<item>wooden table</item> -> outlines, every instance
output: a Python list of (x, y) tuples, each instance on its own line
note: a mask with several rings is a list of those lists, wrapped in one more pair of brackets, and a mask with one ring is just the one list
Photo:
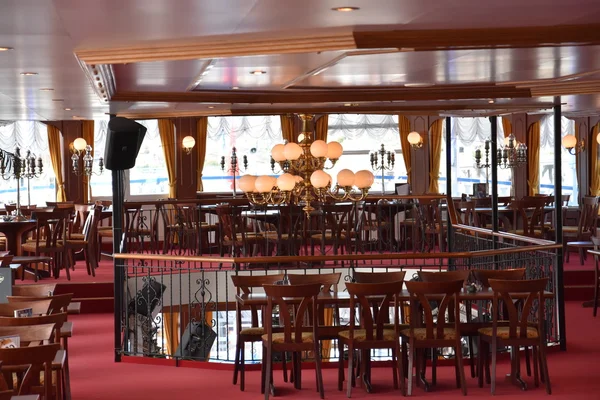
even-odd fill
[(16, 256), (22, 256), (21, 241), (23, 234), (35, 228), (36, 224), (36, 220), (28, 220), (26, 221), (14, 221), (8, 222), (4, 221), (0, 221), (0, 233), (3, 233), (6, 237), (6, 243), (7, 249), (12, 254)]
[[(518, 224), (517, 214), (519, 209), (515, 208), (511, 208), (510, 206), (504, 206), (502, 207), (498, 207), (498, 214), (500, 219), (502, 219), (507, 230), (515, 229)], [(489, 207), (475, 207), (473, 212), (490, 217), (493, 215), (493, 208)], [(544, 214), (554, 212), (555, 207), (544, 207)], [(480, 218), (480, 222), (483, 220)]]
[(38, 395), (21, 395), (19, 396), (13, 396), (12, 395), (11, 400), (40, 400), (40, 396)]

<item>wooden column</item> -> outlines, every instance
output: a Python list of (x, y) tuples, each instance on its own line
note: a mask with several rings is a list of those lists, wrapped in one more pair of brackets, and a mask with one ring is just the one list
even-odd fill
[(174, 118), (175, 128), (175, 149), (176, 165), (177, 187), (177, 199), (194, 199), (196, 196), (197, 181), (198, 177), (197, 173), (198, 155), (196, 145), (188, 155), (183, 148), (182, 142), (185, 136), (192, 136), (198, 143), (197, 128), (197, 118), (193, 117), (187, 117), (183, 118)]
[[(423, 146), (418, 149), (411, 148), (411, 190), (412, 194), (424, 194), (428, 192), (430, 179), (430, 169), (429, 165), (430, 155), (430, 127), (436, 120), (444, 118), (437, 116), (408, 116), (411, 126), (411, 131), (415, 131), (419, 133), (423, 139)], [(445, 160), (441, 160), (440, 168), (445, 168)]]
[[(591, 133), (590, 118), (573, 118), (576, 127), (575, 131), (578, 142), (583, 139), (585, 143), (585, 149), (576, 155), (577, 159), (576, 167), (577, 169), (577, 182), (579, 194), (579, 199), (571, 199), (569, 203), (573, 205), (583, 203), (579, 200), (589, 192), (590, 182), (589, 177), (590, 153), (589, 146), (593, 143), (590, 141)], [(594, 143), (596, 143), (594, 137)]]
[[(45, 123), (56, 127), (60, 130), (62, 139), (61, 147), (62, 165), (62, 171), (67, 201), (75, 201), (75, 203), (82, 203), (84, 190), (82, 179), (82, 177), (74, 174), (71, 169), (71, 151), (69, 146), (74, 140), (83, 136), (82, 128), (83, 126), (83, 122), (78, 120), (65, 120), (61, 121), (49, 121)], [(51, 168), (51, 166), (47, 166), (47, 168)]]

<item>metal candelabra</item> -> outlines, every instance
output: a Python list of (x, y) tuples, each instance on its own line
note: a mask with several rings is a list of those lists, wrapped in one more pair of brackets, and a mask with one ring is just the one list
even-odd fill
[(371, 166), (374, 171), (381, 171), (381, 190), (382, 196), (385, 192), (385, 172), (392, 171), (394, 170), (395, 158), (395, 153), (392, 151), (386, 151), (384, 144), (381, 144), (381, 148), (379, 150), (370, 153), (370, 160)]
[(486, 192), (489, 193), (489, 169), (492, 165), (490, 159), (490, 141), (486, 140), (484, 145), (485, 155), (485, 163), (482, 163), (482, 152), (479, 148), (475, 150), (475, 155), (476, 167), (480, 169), (485, 167), (486, 181)]
[[(221, 163), (220, 161), (222, 171), (229, 173), (232, 173), (233, 177), (233, 197), (236, 198), (236, 177), (240, 171), (236, 150), (233, 146), (231, 155), (229, 168), (226, 169), (226, 163), (225, 156), (221, 156)], [(242, 161), (243, 165), (243, 169), (246, 170), (248, 166), (248, 160), (246, 155), (243, 155)]]
[(28, 194), (30, 189), (29, 184), (29, 180), (33, 178), (38, 177), (43, 173), (43, 165), (41, 157), (36, 159), (28, 150), (25, 157), (21, 157), (20, 149), (16, 147), (14, 154), (0, 149), (0, 176), (5, 180), (15, 179), (17, 183), (17, 199), (16, 214), (13, 220), (20, 221), (27, 220), (21, 212), (20, 193), (20, 180), (24, 178), (28, 180)]

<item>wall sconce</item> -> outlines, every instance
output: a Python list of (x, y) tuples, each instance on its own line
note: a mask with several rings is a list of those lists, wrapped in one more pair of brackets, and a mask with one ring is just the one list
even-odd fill
[(409, 143), (413, 149), (417, 149), (422, 148), (423, 144), (423, 140), (421, 136), (418, 132), (414, 131), (410, 132), (407, 138), (407, 139)]
[(183, 138), (182, 143), (183, 149), (186, 154), (190, 156), (191, 152), (195, 145), (195, 139), (191, 136), (187, 136)]
[(599, 145), (600, 143), (600, 132), (596, 137), (596, 139)]
[(574, 135), (570, 134), (565, 136), (562, 140), (562, 144), (565, 148), (570, 154), (574, 155), (581, 152), (585, 149), (585, 145), (584, 140), (579, 141), (579, 144), (577, 140), (577, 139)]

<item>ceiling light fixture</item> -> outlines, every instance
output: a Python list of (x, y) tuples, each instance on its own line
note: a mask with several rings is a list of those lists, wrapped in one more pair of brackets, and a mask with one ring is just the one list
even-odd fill
[(56, 99), (52, 99), (52, 101), (57, 102), (63, 102), (64, 100), (65, 99), (57, 98)]
[(213, 109), (216, 107), (212, 106), (208, 106), (209, 109)]
[(240, 88), (238, 86), (234, 86), (230, 89), (234, 90), (238, 90)]
[(13, 48), (11, 47), (0, 47), (0, 52), (3, 52), (13, 50)]
[(40, 91), (54, 91), (54, 89), (52, 88), (41, 88)]
[(407, 87), (430, 87), (435, 85), (432, 83), (416, 82), (418, 83), (405, 83), (404, 86)]
[(73, 109), (71, 108), (64, 108), (65, 111), (70, 111)]
[(349, 12), (356, 11), (360, 9), (359, 7), (344, 6), (342, 7), (336, 7), (332, 8), (333, 11), (344, 12)]
[(251, 71), (250, 74), (255, 75), (262, 75), (267, 73), (266, 71), (262, 70), (253, 70), (255, 71)]
[(491, 99), (487, 102), (490, 104), (494, 104), (495, 102), (495, 100)]
[(35, 72), (34, 72), (23, 72), (19, 75), (26, 76), (34, 76), (39, 74)]

